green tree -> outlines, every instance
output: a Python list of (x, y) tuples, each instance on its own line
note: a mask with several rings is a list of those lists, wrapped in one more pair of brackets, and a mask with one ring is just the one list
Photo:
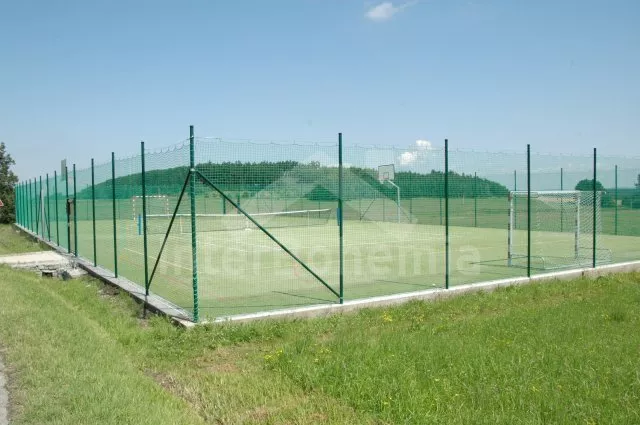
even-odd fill
[[(592, 191), (593, 189), (593, 179), (583, 179), (576, 185), (575, 190), (582, 191)], [(604, 188), (600, 181), (596, 181), (596, 190), (599, 191), (604, 191)]]
[(11, 156), (6, 151), (5, 143), (1, 142), (0, 145), (0, 199), (4, 203), (4, 207), (0, 207), (0, 223), (13, 223), (15, 220), (14, 187), (18, 180), (17, 176), (13, 172), (10, 167), (16, 163)]

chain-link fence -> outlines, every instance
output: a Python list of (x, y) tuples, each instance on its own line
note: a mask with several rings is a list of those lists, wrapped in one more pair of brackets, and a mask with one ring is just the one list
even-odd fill
[(132, 282), (182, 308), (193, 320), (403, 293), (640, 259), (640, 158), (596, 157), (595, 150), (583, 156), (531, 154), (526, 146), (520, 152), (500, 153), (461, 151), (420, 141), (407, 149), (342, 145), (341, 138), (334, 144), (264, 143), (236, 140), (197, 138), (191, 138), (165, 150), (141, 149), (138, 155), (97, 163), (86, 169), (64, 169), (16, 185), (17, 224), (61, 248)]

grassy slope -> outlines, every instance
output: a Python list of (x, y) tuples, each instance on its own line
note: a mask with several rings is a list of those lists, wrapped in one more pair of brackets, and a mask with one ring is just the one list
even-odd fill
[(0, 225), (0, 255), (10, 254), (14, 253), (33, 252), (48, 249), (36, 242), (32, 238), (21, 237), (21, 232), (12, 226), (4, 225)]
[(490, 423), (640, 423), (639, 335), (640, 313), (640, 274), (506, 289), (490, 294), (473, 295), (431, 304), (417, 303), (386, 310), (365, 310), (355, 315), (296, 322), (268, 322), (237, 326), (226, 325), (183, 331), (158, 318), (140, 322), (139, 309), (125, 296), (115, 294), (91, 280), (66, 283), (38, 278), (31, 274), (2, 268), (0, 275), (0, 336), (10, 368), (13, 412), (17, 424), (150, 423)]

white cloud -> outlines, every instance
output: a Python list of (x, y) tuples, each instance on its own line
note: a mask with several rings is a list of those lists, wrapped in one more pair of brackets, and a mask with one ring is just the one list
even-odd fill
[(415, 152), (408, 151), (403, 153), (399, 156), (399, 161), (401, 165), (407, 165), (413, 163), (417, 160), (418, 156), (418, 154), (419, 153)]
[(365, 15), (367, 18), (375, 22), (381, 22), (386, 21), (390, 19), (399, 12), (404, 9), (416, 3), (414, 2), (409, 2), (402, 5), (396, 6), (391, 2), (384, 2), (377, 5), (368, 10)]
[(401, 165), (408, 165), (416, 162), (422, 157), (426, 156), (426, 152), (433, 149), (431, 142), (423, 139), (420, 139), (415, 141), (415, 150), (410, 150), (403, 153), (398, 157), (398, 159)]
[(430, 150), (432, 149), (432, 145), (430, 141), (424, 140), (420, 139), (422, 140), (418, 140), (415, 142), (418, 149), (423, 150)]
[(374, 21), (384, 21), (390, 19), (394, 14), (398, 12), (398, 8), (394, 7), (391, 2), (385, 2), (371, 8), (366, 14), (366, 17)]

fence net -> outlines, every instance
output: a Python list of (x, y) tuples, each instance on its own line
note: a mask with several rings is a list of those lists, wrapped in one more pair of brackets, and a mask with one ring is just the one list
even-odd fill
[(340, 161), (338, 144), (265, 143), (237, 140), (198, 138), (193, 140), (194, 168), (190, 164), (190, 140), (162, 150), (147, 149), (136, 155), (99, 162), (89, 168), (61, 170), (16, 185), (16, 222), (39, 237), (133, 282), (183, 309), (192, 319), (207, 318), (409, 292), (580, 267), (640, 260), (640, 158), (597, 157), (594, 188), (594, 157), (590, 154), (579, 156), (531, 154), (528, 167), (527, 151), (503, 153), (460, 151), (420, 141), (408, 148), (368, 147), (345, 143)]

